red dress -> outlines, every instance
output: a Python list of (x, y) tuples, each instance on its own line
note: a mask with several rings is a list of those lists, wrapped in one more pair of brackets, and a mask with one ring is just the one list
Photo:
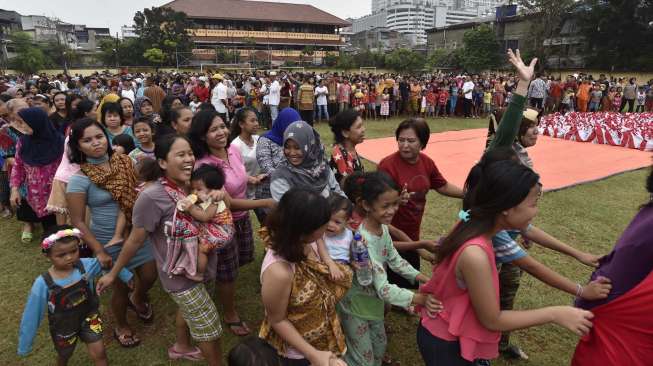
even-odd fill
[(651, 313), (653, 301), (653, 271), (643, 281), (625, 294), (608, 303), (596, 307), (591, 310), (594, 314), (593, 327), (588, 335), (582, 338), (579, 342), (572, 360), (571, 366), (645, 366), (653, 364), (653, 317)]

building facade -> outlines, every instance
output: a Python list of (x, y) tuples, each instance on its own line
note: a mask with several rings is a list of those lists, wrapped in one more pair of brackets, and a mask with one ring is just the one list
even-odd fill
[(351, 24), (350, 23), (310, 5), (238, 0), (176, 0), (162, 6), (178, 11), (184, 12), (193, 23), (193, 28), (189, 30), (194, 45), (192, 57), (187, 58), (188, 64), (197, 65), (203, 63), (216, 63), (219, 50), (226, 50), (236, 54), (240, 62), (280, 64), (287, 60), (300, 61), (308, 61), (318, 63), (329, 53), (337, 53), (345, 44), (338, 30)]
[(351, 45), (357, 50), (369, 50), (375, 52), (386, 52), (398, 48), (406, 48), (411, 47), (412, 44), (410, 39), (405, 34), (385, 28), (374, 28), (372, 29), (359, 32), (351, 36)]
[[(432, 28), (427, 31), (428, 37), (427, 49), (430, 53), (438, 49), (453, 50), (463, 46), (463, 37), (466, 32), (481, 25), (488, 25), (492, 27), (503, 51), (510, 49), (519, 49), (524, 53), (528, 53), (535, 49), (536, 45), (531, 32), (537, 18), (538, 13), (524, 14), (518, 14), (514, 12), (507, 16), (498, 13), (494, 16), (484, 17), (465, 22), (443, 27)], [(583, 38), (577, 35), (576, 22), (572, 18), (562, 19), (555, 36), (543, 40), (542, 44), (546, 50), (547, 60), (540, 60), (546, 67), (554, 69), (575, 68), (582, 68), (585, 64), (582, 52)]]

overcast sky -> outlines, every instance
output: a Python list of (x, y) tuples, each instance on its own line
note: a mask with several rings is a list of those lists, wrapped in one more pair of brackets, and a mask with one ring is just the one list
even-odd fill
[[(0, 9), (13, 10), (23, 15), (42, 15), (58, 18), (63, 21), (76, 24), (84, 24), (90, 27), (110, 27), (112, 34), (119, 32), (122, 25), (132, 25), (134, 13), (149, 7), (162, 5), (171, 1), (169, 0), (80, 0), (0, 0)], [(361, 0), (357, 1), (347, 0), (278, 0), (277, 2), (299, 3), (310, 4), (344, 19), (348, 17), (357, 17), (370, 13), (371, 0)]]

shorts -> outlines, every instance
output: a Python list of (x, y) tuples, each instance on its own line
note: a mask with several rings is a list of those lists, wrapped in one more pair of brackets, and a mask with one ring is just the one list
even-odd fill
[(51, 192), (47, 203), (46, 210), (52, 213), (66, 214), (68, 213), (66, 197), (66, 189), (67, 183), (54, 179), (52, 185)]
[(193, 287), (184, 291), (169, 293), (173, 300), (179, 307), (181, 313), (189, 328), (191, 336), (196, 342), (209, 342), (219, 339), (222, 334), (222, 329), (218, 312), (215, 304), (206, 290), (204, 284), (198, 284)]
[(102, 321), (99, 313), (94, 311), (84, 320), (76, 332), (65, 334), (56, 334), (56, 330), (50, 333), (54, 344), (54, 347), (59, 356), (66, 359), (70, 358), (75, 350), (78, 339), (87, 344), (102, 341), (103, 336)]

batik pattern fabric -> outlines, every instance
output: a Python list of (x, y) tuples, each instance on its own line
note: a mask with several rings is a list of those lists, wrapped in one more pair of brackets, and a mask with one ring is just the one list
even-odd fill
[[(294, 273), (291, 292), (287, 310), (287, 318), (307, 342), (317, 349), (323, 351), (329, 351), (340, 356), (346, 353), (346, 343), (341, 324), (336, 312), (336, 304), (345, 294), (351, 285), (352, 277), (352, 270), (343, 265), (339, 266), (345, 275), (343, 279), (336, 281), (331, 280), (328, 267), (323, 263), (307, 259), (294, 265)], [(259, 337), (265, 340), (276, 349), (279, 354), (285, 354), (288, 345), (273, 329), (266, 317), (261, 326)]]

